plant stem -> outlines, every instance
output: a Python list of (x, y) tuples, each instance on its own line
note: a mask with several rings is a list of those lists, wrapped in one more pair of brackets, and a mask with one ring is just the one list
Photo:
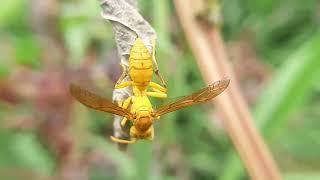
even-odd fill
[(207, 26), (201, 27), (196, 20), (190, 1), (175, 0), (175, 6), (183, 28), (186, 34), (187, 39), (195, 56), (205, 81), (209, 84), (216, 80), (228, 76), (232, 79), (230, 85), (226, 91), (216, 98), (215, 103), (217, 108), (223, 117), (223, 122), (225, 127), (241, 157), (247, 169), (249, 174), (252, 179), (280, 179), (280, 176), (269, 151), (266, 146), (262, 138), (256, 129), (252, 122), (253, 122), (248, 106), (239, 90), (239, 86), (235, 77), (233, 71), (228, 62), (223, 43), (219, 31), (217, 27), (209, 28)]

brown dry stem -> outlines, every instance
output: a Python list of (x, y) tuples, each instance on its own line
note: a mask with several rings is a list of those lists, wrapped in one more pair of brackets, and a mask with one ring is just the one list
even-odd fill
[(203, 26), (196, 20), (193, 5), (191, 1), (181, 0), (175, 0), (174, 3), (183, 28), (186, 34), (187, 39), (196, 58), (198, 65), (205, 80), (208, 84), (217, 80), (227, 77), (232, 80), (228, 89), (218, 97), (216, 98), (214, 102), (219, 112), (221, 112), (223, 123), (248, 171), (249, 174), (252, 179), (267, 180), (276, 180), (281, 178), (271, 155), (265, 143), (253, 123), (253, 119), (249, 111), (248, 106), (243, 97), (240, 91), (239, 85), (232, 68), (228, 60), (225, 50), (223, 41), (219, 32), (218, 27), (214, 26)]

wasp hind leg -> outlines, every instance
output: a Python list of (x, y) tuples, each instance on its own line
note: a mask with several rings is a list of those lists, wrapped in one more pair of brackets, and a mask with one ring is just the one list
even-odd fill
[(154, 68), (153, 70), (156, 75), (156, 76), (160, 82), (161, 82), (164, 87), (166, 87), (166, 84), (161, 74), (160, 73), (156, 58), (155, 56), (156, 52), (155, 47), (156, 49), (156, 37), (153, 37), (152, 42), (153, 51), (152, 52), (152, 59), (154, 64)]
[(124, 64), (120, 63), (120, 67), (121, 66), (123, 71), (120, 77), (116, 83), (116, 85), (119, 85), (125, 78), (126, 77), (128, 76), (128, 72), (126, 66)]

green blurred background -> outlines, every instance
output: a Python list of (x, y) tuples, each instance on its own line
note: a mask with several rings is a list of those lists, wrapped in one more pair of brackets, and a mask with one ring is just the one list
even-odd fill
[[(121, 152), (107, 137), (112, 134), (112, 115), (98, 112), (88, 109), (73, 100), (68, 93), (68, 82), (76, 81), (103, 91), (106, 97), (111, 97), (114, 84), (121, 72), (111, 25), (100, 16), (99, 1), (63, 0), (2, 0), (0, 8), (0, 173), (0, 179), (88, 179), (92, 180), (113, 179), (249, 179), (222, 124), (218, 114), (205, 105), (197, 106), (166, 115), (155, 127), (156, 133), (155, 140), (151, 143), (142, 141), (129, 147), (127, 153)], [(243, 92), (250, 106), (257, 125), (271, 150), (284, 178), (290, 180), (320, 179), (320, 84), (320, 2), (316, 0), (221, 0), (224, 21), (222, 29), (228, 51)], [(157, 57), (161, 71), (167, 81), (170, 97), (177, 97), (188, 94), (204, 86), (198, 67), (186, 41), (172, 2), (168, 0), (139, 0), (139, 10), (155, 29), (158, 35)], [(213, 123), (207, 119), (215, 117)]]

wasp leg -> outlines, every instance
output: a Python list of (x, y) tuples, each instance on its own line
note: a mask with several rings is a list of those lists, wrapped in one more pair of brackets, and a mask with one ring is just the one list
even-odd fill
[(128, 119), (125, 117), (124, 117), (121, 122), (121, 126), (124, 127)]
[[(123, 104), (119, 106), (125, 109), (127, 109), (129, 106), (131, 102), (132, 98), (133, 97), (129, 97), (122, 103)], [(121, 122), (121, 126), (124, 127), (128, 119), (125, 117), (124, 117)]]
[(117, 85), (121, 83), (126, 76), (128, 76), (128, 72), (125, 65), (120, 63), (121, 68), (122, 66), (122, 70), (123, 70), (121, 75), (116, 84)]
[(153, 126), (151, 127), (150, 128), (150, 136), (146, 139), (152, 141), (154, 138), (154, 130)]
[(110, 135), (110, 139), (115, 142), (125, 144), (132, 144), (136, 142), (136, 138), (132, 138), (131, 140), (127, 140), (121, 139), (111, 136)]
[(156, 49), (155, 51), (156, 47), (155, 48), (156, 44), (156, 38), (154, 37), (152, 41), (153, 50), (152, 53), (152, 58), (154, 65), (154, 69), (153, 71), (155, 72), (156, 76), (160, 82), (161, 82), (164, 87), (166, 87), (166, 84), (162, 76), (159, 71), (159, 69), (156, 58), (155, 59)]
[(117, 84), (115, 85), (115, 89), (119, 89), (124, 88), (130, 86), (134, 85), (133, 84), (133, 81), (125, 81), (127, 82), (123, 82), (119, 84)]
[(167, 90), (167, 89), (163, 87), (156, 83), (152, 82), (151, 81), (149, 85), (151, 86), (152, 90), (156, 91), (154, 92), (147, 92), (145, 93), (149, 96), (160, 98), (166, 98), (167, 96), (166, 92)]
[(148, 96), (160, 98), (167, 98), (167, 94), (162, 92), (146, 92), (147, 97)]
[(164, 87), (167, 87), (165, 82), (162, 76), (159, 71), (158, 66), (159, 65), (155, 65), (154, 74), (155, 72), (156, 76), (160, 82), (161, 82)]
[(120, 107), (124, 108), (122, 109), (127, 109), (129, 106), (132, 100), (132, 96), (129, 97), (124, 101)]
[(158, 92), (162, 92), (166, 93), (167, 91), (168, 90), (164, 87), (163, 87), (160, 85), (156, 83), (152, 82), (149, 83), (149, 84), (152, 88), (153, 90)]

